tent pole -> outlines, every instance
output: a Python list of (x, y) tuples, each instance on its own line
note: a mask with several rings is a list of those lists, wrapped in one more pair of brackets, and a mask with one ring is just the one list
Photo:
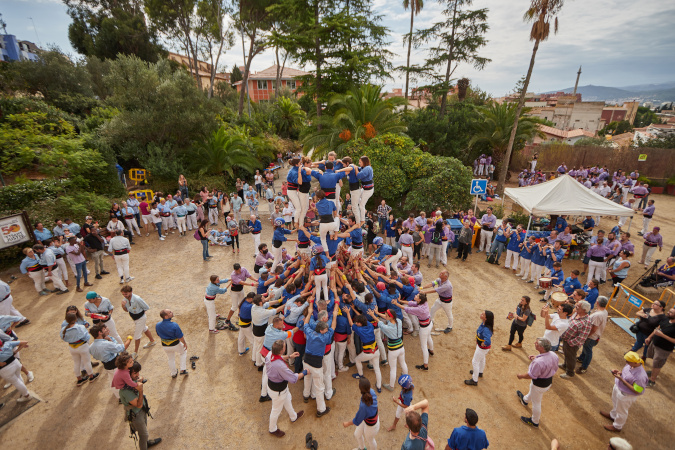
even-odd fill
[(474, 217), (475, 216), (477, 209), (478, 195), (476, 195), (475, 198)]
[(632, 217), (633, 219), (632, 215), (629, 221), (629, 222), (628, 230), (626, 231), (630, 232), (630, 228), (632, 223)]
[(528, 234), (529, 233), (530, 227), (532, 220), (532, 214), (530, 214), (527, 227), (526, 234), (526, 238)]

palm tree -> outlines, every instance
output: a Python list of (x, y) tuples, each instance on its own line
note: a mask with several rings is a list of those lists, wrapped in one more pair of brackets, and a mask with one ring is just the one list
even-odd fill
[(302, 110), (298, 104), (290, 99), (285, 97), (280, 97), (275, 103), (273, 108), (272, 117), (273, 122), (276, 126), (279, 133), (284, 137), (290, 137), (291, 131), (303, 125), (307, 114)]
[(321, 157), (330, 151), (339, 151), (349, 142), (353, 140), (362, 139), (367, 142), (378, 134), (389, 133), (402, 133), (408, 130), (402, 121), (399, 113), (394, 110), (407, 102), (401, 97), (383, 98), (380, 87), (367, 84), (351, 90), (348, 94), (336, 94), (329, 100), (328, 105), (331, 115), (325, 114), (322, 120), (317, 123), (315, 130), (309, 133), (303, 140), (305, 151), (314, 150), (314, 155)]
[(410, 33), (408, 37), (408, 43), (407, 56), (406, 71), (405, 94), (405, 99), (406, 101), (405, 108), (407, 111), (408, 103), (408, 96), (410, 68), (410, 63), (411, 49), (413, 38), (413, 32), (414, 16), (418, 15), (424, 6), (423, 0), (403, 0), (403, 6), (406, 11), (409, 6), (411, 10), (410, 25)]
[[(496, 165), (501, 161), (503, 166), (508, 166), (509, 158), (505, 156), (511, 137), (515, 134), (515, 144), (521, 149), (526, 143), (537, 135), (544, 137), (543, 133), (538, 129), (538, 125), (543, 122), (540, 118), (524, 116), (523, 113), (528, 111), (517, 111), (517, 105), (506, 103), (501, 104), (494, 102), (489, 105), (476, 108), (481, 118), (474, 123), (474, 136), (469, 143), (470, 147), (481, 142), (486, 143), (493, 151), (492, 155)], [(514, 134), (514, 123), (518, 124)]]
[(198, 148), (196, 157), (194, 161), (195, 165), (199, 167), (201, 173), (218, 175), (227, 174), (232, 178), (234, 175), (234, 168), (240, 168), (252, 173), (260, 166), (260, 163), (248, 147), (247, 142), (229, 129), (225, 127), (221, 127), (210, 136), (209, 139)]
[[(564, 0), (531, 0), (530, 8), (526, 12), (523, 19), (528, 22), (533, 22), (530, 35), (530, 40), (534, 41), (534, 45), (528, 71), (521, 91), (516, 114), (514, 120), (514, 126), (524, 106), (525, 97), (529, 84), (536, 56), (540, 42), (548, 39), (550, 32), (550, 25), (552, 20), (554, 25), (554, 34), (558, 32), (558, 20), (557, 15), (560, 11), (564, 3)], [(498, 194), (503, 195), (509, 164), (504, 164), (500, 171), (498, 183)], [(512, 130), (508, 145), (505, 152), (505, 161), (510, 161), (511, 156), (516, 138), (516, 129), (515, 126)]]

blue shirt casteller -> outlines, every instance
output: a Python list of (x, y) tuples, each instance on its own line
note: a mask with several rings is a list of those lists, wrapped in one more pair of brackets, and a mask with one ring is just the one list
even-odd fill
[(177, 323), (171, 321), (171, 319), (164, 319), (155, 324), (156, 332), (159, 338), (163, 341), (170, 341), (180, 339), (184, 336), (182, 331), (180, 327)]

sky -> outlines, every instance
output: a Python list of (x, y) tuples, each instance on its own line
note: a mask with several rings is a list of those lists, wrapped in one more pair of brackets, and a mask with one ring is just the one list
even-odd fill
[[(579, 66), (583, 66), (580, 85), (588, 84), (617, 87), (639, 84), (671, 82), (675, 80), (675, 2), (659, 0), (591, 0), (567, 0), (559, 16), (559, 33), (540, 45), (529, 91), (542, 92), (573, 86)], [(486, 36), (488, 43), (479, 54), (492, 60), (481, 72), (467, 65), (459, 65), (452, 78), (468, 77), (472, 84), (494, 96), (501, 96), (513, 90), (516, 83), (527, 71), (533, 44), (529, 39), (530, 25), (522, 21), (523, 14), (530, 4), (530, 0), (474, 0), (472, 9), (489, 8), (488, 21), (490, 29)], [(70, 19), (61, 0), (1, 0), (0, 10), (8, 32), (23, 40), (34, 41), (43, 46), (55, 44), (68, 53), (77, 56), (69, 43), (67, 32)], [(407, 47), (403, 45), (402, 36), (409, 31), (410, 12), (403, 9), (401, 1), (373, 0), (375, 12), (383, 16), (382, 24), (391, 30), (391, 42), (388, 49), (395, 54), (394, 66), (405, 65)], [(443, 8), (439, 3), (427, 0), (422, 11), (415, 19), (415, 28), (426, 28), (441, 18)], [(235, 64), (241, 65), (243, 61), (240, 39), (237, 45), (221, 57), (221, 61), (229, 70)], [(269, 51), (253, 59), (252, 70), (262, 70), (274, 64), (274, 54)], [(426, 56), (424, 47), (413, 51), (412, 63), (422, 64)], [(404, 77), (385, 82), (388, 89), (404, 87)]]

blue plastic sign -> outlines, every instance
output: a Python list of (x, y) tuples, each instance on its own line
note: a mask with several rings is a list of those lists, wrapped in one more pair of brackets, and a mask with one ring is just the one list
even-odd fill
[(628, 299), (629, 303), (630, 303), (636, 307), (639, 308), (642, 306), (642, 300), (633, 295), (630, 295)]
[(486, 194), (487, 190), (487, 184), (488, 180), (486, 179), (474, 179), (471, 181), (470, 194), (471, 195), (482, 195)]

